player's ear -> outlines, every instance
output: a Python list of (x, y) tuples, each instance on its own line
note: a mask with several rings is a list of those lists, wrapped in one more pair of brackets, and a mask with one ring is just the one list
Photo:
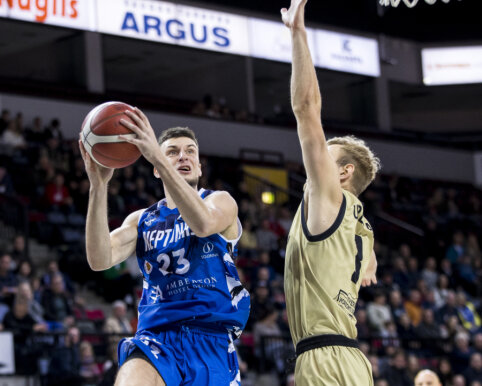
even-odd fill
[(343, 166), (342, 166), (339, 168), (340, 172), (340, 181), (342, 182), (350, 179), (354, 173), (355, 167), (353, 164), (347, 164)]
[(153, 173), (156, 178), (160, 179), (160, 175), (156, 168), (153, 168)]

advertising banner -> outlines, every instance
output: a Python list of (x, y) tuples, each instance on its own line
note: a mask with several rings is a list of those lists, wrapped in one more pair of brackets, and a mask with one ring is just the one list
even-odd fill
[(249, 45), (247, 37), (247, 18), (232, 14), (214, 11), (166, 2), (147, 0), (103, 0), (98, 2), (97, 15), (99, 32), (147, 40), (236, 54), (249, 55)]
[(3, 17), (25, 21), (40, 23), (77, 29), (86, 30), (95, 30), (95, 0), (0, 0), (0, 17)]
[(423, 81), (425, 85), (444, 85), (457, 84), (478, 83), (482, 82), (482, 46), (474, 46), (472, 47), (436, 48), (422, 49)]
[(380, 75), (379, 51), (377, 40), (363, 37), (322, 30), (315, 30), (315, 36), (316, 46), (314, 59), (317, 66), (329, 69), (354, 73), (376, 77)]

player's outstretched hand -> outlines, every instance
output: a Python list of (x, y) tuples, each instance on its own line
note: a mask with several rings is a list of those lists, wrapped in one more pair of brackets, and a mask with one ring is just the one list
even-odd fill
[(288, 10), (285, 8), (281, 9), (282, 21), (288, 28), (293, 29), (304, 28), (304, 10), (307, 0), (291, 0), (291, 4)]
[(79, 146), (80, 150), (85, 166), (86, 171), (90, 182), (92, 186), (98, 186), (105, 185), (111, 179), (113, 175), (114, 169), (104, 167), (96, 163), (88, 153), (85, 148), (81, 140), (79, 138)]
[(136, 107), (134, 108), (135, 114), (127, 109), (124, 113), (134, 121), (134, 124), (124, 119), (120, 119), (120, 123), (127, 128), (133, 131), (137, 136), (135, 138), (119, 135), (119, 139), (121, 139), (132, 144), (136, 145), (144, 157), (153, 165), (157, 155), (161, 154), (159, 146), (153, 129), (148, 119), (144, 113)]

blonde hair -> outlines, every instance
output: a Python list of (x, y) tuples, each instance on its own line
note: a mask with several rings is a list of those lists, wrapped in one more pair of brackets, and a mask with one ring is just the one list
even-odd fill
[(381, 167), (380, 161), (369, 148), (364, 141), (353, 136), (345, 136), (343, 137), (336, 137), (331, 139), (326, 143), (329, 145), (340, 145), (343, 151), (340, 157), (336, 161), (339, 166), (343, 166), (348, 164), (352, 164), (356, 167), (350, 182), (356, 196), (361, 194), (375, 178), (377, 173)]

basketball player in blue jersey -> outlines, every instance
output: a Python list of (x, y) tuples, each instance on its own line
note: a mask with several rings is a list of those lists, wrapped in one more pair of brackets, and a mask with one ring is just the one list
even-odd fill
[(138, 329), (134, 337), (121, 340), (118, 350), (120, 368), (115, 386), (240, 385), (240, 377), (233, 339), (239, 336), (249, 316), (249, 294), (241, 285), (233, 259), (241, 232), (236, 203), (227, 192), (198, 189), (198, 181), (201, 175), (198, 143), (193, 132), (187, 128), (172, 128), (162, 132), (158, 142), (146, 116), (136, 108), (135, 113), (125, 112), (136, 124), (122, 120), (123, 124), (137, 134), (136, 138), (119, 137), (137, 146), (144, 156), (154, 166), (154, 175), (162, 180), (166, 197), (151, 207), (131, 213), (120, 227), (109, 234), (107, 210), (107, 185), (114, 171), (98, 166), (80, 146), (91, 185), (86, 227), (86, 241), (87, 259), (92, 269), (98, 271), (107, 269), (125, 260), (135, 253), (144, 278), (142, 296), (138, 311), (139, 316)]

